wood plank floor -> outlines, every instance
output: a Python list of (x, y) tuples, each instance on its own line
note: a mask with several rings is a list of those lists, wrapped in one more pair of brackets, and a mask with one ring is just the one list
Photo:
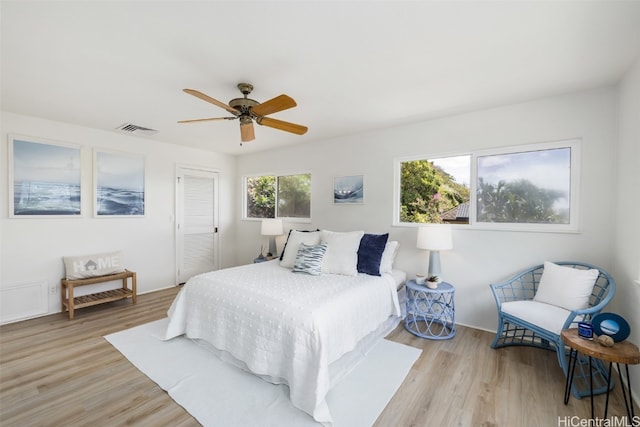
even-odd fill
[[(195, 426), (200, 425), (154, 383), (134, 367), (104, 339), (105, 335), (165, 317), (168, 307), (180, 288), (176, 287), (139, 296), (135, 306), (128, 300), (77, 310), (75, 319), (70, 322), (63, 313), (0, 326), (0, 422), (1, 426)], [(453, 340), (432, 341), (416, 338), (399, 326), (388, 339), (423, 349), (423, 353), (394, 397), (376, 422), (376, 427), (399, 426), (546, 426), (572, 425), (558, 421), (576, 416), (585, 419), (590, 416), (589, 399), (576, 400), (572, 397), (568, 405), (563, 404), (564, 380), (554, 353), (536, 349), (517, 347), (493, 350), (489, 346), (493, 337), (490, 333), (460, 326)], [(616, 385), (610, 401), (609, 416), (624, 416), (626, 412), (620, 386)], [(602, 417), (605, 396), (596, 396), (596, 414)]]

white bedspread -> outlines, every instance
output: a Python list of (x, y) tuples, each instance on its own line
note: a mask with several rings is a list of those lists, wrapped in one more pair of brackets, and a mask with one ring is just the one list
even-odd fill
[(169, 324), (166, 334), (166, 340), (184, 334), (191, 339), (201, 339), (241, 360), (252, 373), (267, 377), (273, 382), (288, 383), (292, 405), (312, 415), (318, 422), (331, 422), (331, 416), (324, 399), (330, 387), (329, 365), (356, 347), (359, 341), (392, 316), (400, 316), (395, 280), (389, 275), (378, 277), (365, 275), (347, 276), (328, 274), (316, 276), (293, 272), (283, 267), (276, 260), (206, 273), (190, 279), (176, 297), (169, 310)]

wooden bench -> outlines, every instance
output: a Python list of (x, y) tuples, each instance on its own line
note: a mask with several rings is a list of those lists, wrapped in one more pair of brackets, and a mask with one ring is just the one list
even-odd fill
[[(65, 278), (61, 279), (61, 296), (62, 312), (68, 309), (69, 320), (73, 319), (75, 310), (81, 308), (123, 299), (131, 298), (134, 305), (136, 302), (136, 273), (128, 270), (123, 272), (109, 275), (74, 280)], [(122, 288), (74, 297), (74, 288), (76, 287), (113, 281), (116, 280), (122, 280)], [(128, 279), (131, 278), (131, 287), (128, 287)]]

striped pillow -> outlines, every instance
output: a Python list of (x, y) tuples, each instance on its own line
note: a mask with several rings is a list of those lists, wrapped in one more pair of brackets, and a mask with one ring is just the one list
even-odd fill
[(293, 272), (303, 272), (312, 275), (321, 275), (324, 257), (328, 245), (325, 243), (317, 245), (305, 245), (304, 243), (300, 243), (293, 268)]

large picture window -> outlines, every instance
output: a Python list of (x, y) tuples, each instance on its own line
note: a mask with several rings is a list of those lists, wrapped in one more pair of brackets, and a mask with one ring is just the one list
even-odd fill
[(494, 223), (570, 224), (571, 159), (571, 147), (555, 148), (505, 154), (484, 155), (477, 157), (477, 175), (476, 216), (477, 222)]
[(579, 180), (579, 140), (553, 142), (483, 151), (457, 156), (434, 158), (418, 158), (398, 160), (396, 164), (397, 191), (396, 224), (436, 223), (440, 222), (467, 224), (481, 228), (545, 231), (577, 231)]
[(288, 218), (309, 219), (311, 210), (311, 173), (283, 175), (266, 175), (246, 177), (244, 181), (245, 187), (245, 218)]

